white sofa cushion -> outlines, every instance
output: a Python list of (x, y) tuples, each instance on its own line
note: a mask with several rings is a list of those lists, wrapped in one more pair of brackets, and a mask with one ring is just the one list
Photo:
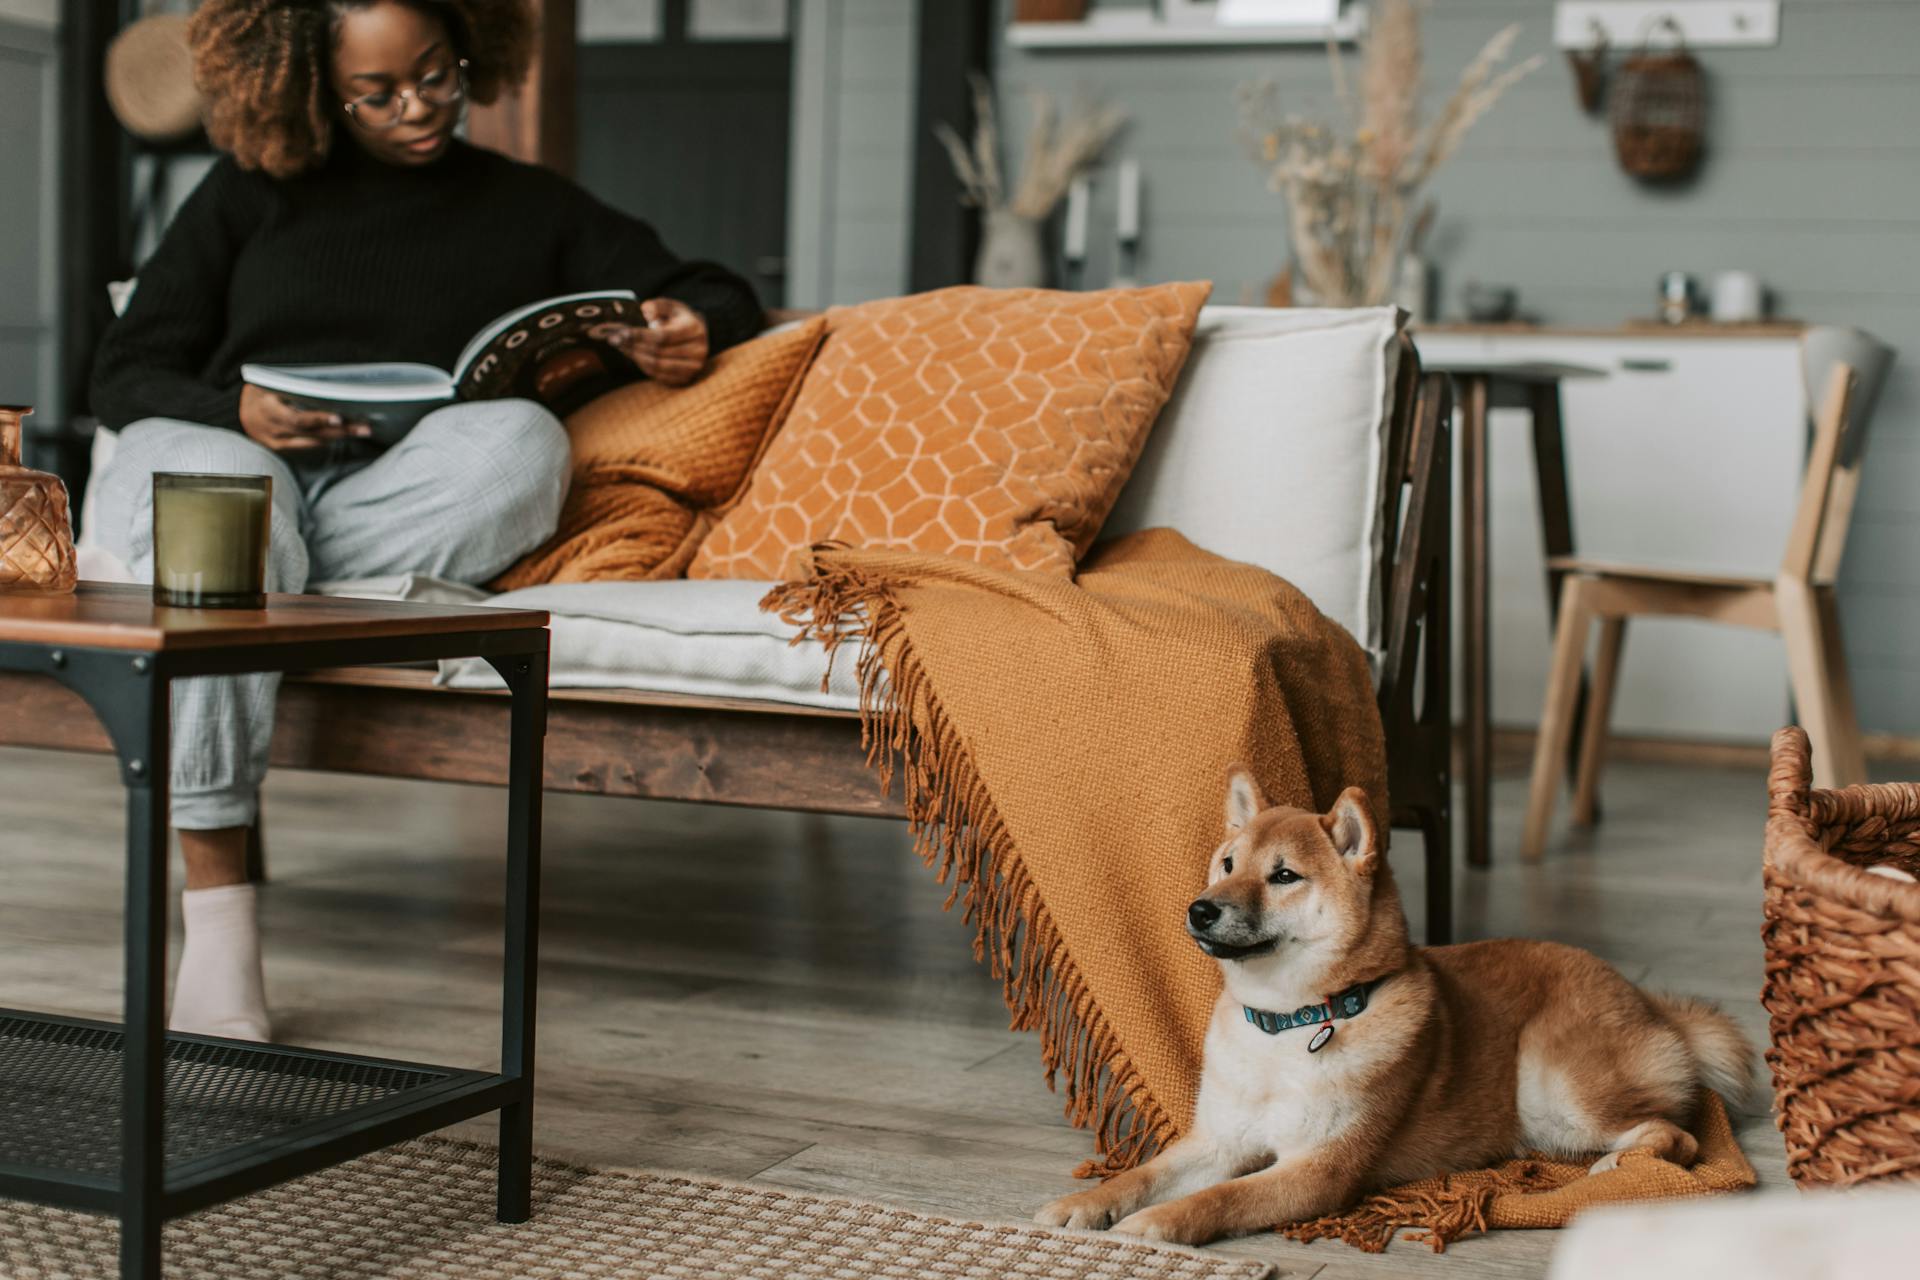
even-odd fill
[[(667, 580), (557, 584), (524, 589), (489, 598), (488, 605), (545, 610), (553, 614), (550, 683), (554, 688), (616, 688), (749, 699), (845, 710), (859, 707), (854, 650), (844, 650), (835, 662), (828, 690), (820, 689), (828, 659), (817, 641), (791, 645), (792, 627), (757, 607), (772, 583), (732, 580)], [(483, 659), (443, 662), (441, 681), (455, 688), (500, 688), (503, 682)]]
[(1213, 306), (1202, 309), (1188, 363), (1101, 535), (1105, 539), (1152, 526), (1172, 526), (1205, 550), (1264, 567), (1289, 580), (1373, 652), (1381, 650), (1383, 468), (1401, 314), (1391, 307), (1342, 310)]

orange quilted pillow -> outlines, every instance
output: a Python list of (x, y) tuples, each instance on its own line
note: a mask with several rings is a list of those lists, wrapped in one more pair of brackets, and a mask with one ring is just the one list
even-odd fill
[(1104, 522), (1181, 370), (1210, 283), (1199, 282), (1087, 293), (961, 287), (834, 310), (827, 317), (829, 332), (781, 428), (741, 497), (698, 549), (689, 577), (775, 579), (789, 576), (791, 555), (819, 541), (957, 555), (993, 566), (1069, 574)]
[(710, 523), (708, 517), (650, 484), (596, 484), (571, 491), (555, 535), (490, 584), (495, 591), (507, 591), (549, 583), (618, 580), (648, 580), (681, 576)]
[(824, 317), (785, 331), (767, 334), (719, 355), (699, 381), (680, 389), (647, 380), (627, 385), (585, 405), (567, 420), (573, 450), (572, 485), (554, 536), (490, 584), (501, 591), (553, 582), (646, 579), (679, 576), (711, 522), (705, 513), (735, 499), (783, 415), (826, 330)]
[(649, 380), (632, 383), (590, 402), (568, 418), (575, 480), (648, 482), (698, 507), (712, 507), (728, 501), (742, 485), (777, 424), (791, 393), (826, 333), (825, 317), (816, 317), (785, 331), (766, 334), (720, 354), (697, 382), (680, 389)]

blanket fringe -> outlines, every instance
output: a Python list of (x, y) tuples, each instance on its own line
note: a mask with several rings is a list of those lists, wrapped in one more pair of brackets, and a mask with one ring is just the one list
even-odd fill
[(1439, 1254), (1454, 1240), (1488, 1231), (1488, 1209), (1496, 1197), (1512, 1193), (1529, 1193), (1551, 1189), (1560, 1183), (1536, 1161), (1529, 1160), (1463, 1175), (1443, 1175), (1374, 1195), (1351, 1208), (1315, 1219), (1280, 1226), (1278, 1232), (1303, 1243), (1331, 1237), (1368, 1253), (1381, 1253), (1402, 1229), (1413, 1228), (1409, 1241), (1429, 1244)]
[(1174, 1121), (1149, 1094), (1067, 950), (977, 770), (964, 741), (933, 690), (909, 640), (895, 582), (849, 566), (816, 563), (811, 579), (775, 586), (759, 606), (797, 628), (793, 643), (816, 639), (827, 649), (829, 676), (838, 647), (851, 639), (860, 645), (857, 666), (862, 748), (886, 791), (898, 777), (916, 853), (950, 889), (944, 906), (961, 903), (963, 921), (974, 926), (973, 953), (1001, 982), (1013, 1029), (1039, 1032), (1048, 1088), (1065, 1084), (1064, 1112), (1071, 1124), (1094, 1133), (1097, 1156), (1075, 1169), (1075, 1177), (1109, 1176), (1134, 1166), (1178, 1135)]

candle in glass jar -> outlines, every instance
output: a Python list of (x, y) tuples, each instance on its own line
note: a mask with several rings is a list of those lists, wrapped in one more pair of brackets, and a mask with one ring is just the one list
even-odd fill
[(154, 600), (161, 605), (192, 607), (261, 608), (265, 603), (265, 570), (271, 507), (271, 477), (263, 476), (156, 473), (153, 478)]

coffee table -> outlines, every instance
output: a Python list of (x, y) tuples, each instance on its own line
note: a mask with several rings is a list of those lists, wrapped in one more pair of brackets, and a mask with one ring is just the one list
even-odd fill
[[(541, 799), (548, 670), (547, 613), (473, 607), (444, 607), (275, 595), (257, 612), (155, 607), (149, 588), (85, 583), (71, 596), (0, 596), (0, 670), (45, 674), (78, 694), (103, 724), (118, 758), (127, 801), (124, 1023), (118, 1025), (0, 1010), (0, 1196), (119, 1214), (122, 1277), (160, 1277), (162, 1222), (484, 1113), (501, 1112), (497, 1215), (505, 1223), (529, 1218)], [(501, 1069), (488, 1072), (165, 1032), (164, 1008), (168, 909), (170, 683), (183, 677), (415, 662), (481, 656), (501, 673), (511, 694)]]

